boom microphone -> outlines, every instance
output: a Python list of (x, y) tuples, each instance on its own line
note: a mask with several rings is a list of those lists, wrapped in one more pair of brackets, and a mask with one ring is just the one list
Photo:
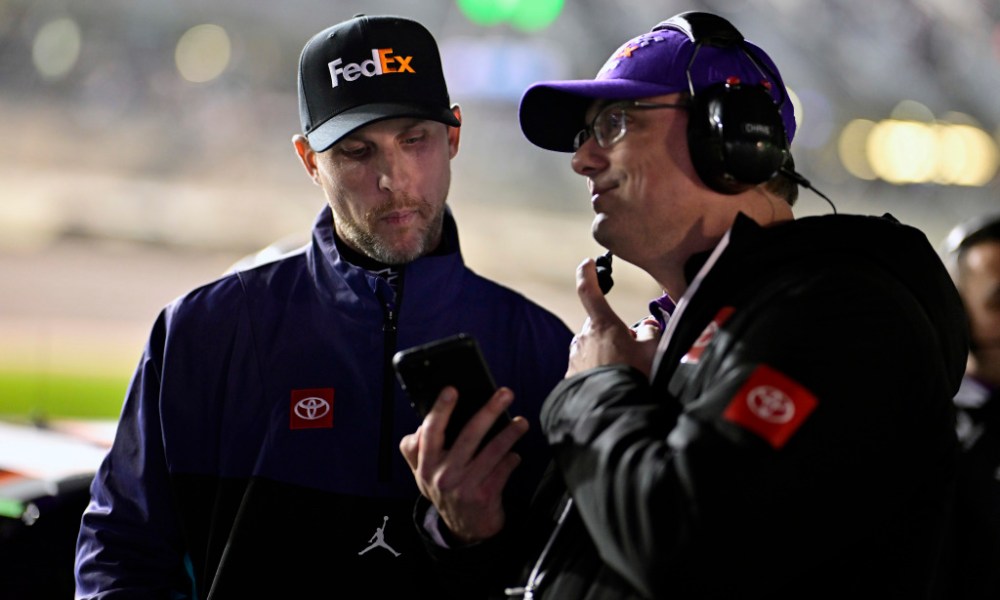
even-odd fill
[(607, 294), (613, 286), (612, 271), (612, 254), (610, 250), (595, 259), (597, 276), (599, 287), (603, 294)]

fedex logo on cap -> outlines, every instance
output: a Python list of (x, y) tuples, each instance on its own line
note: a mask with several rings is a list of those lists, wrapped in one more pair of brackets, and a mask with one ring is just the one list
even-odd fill
[(410, 65), (413, 56), (405, 56), (393, 55), (393, 48), (372, 48), (372, 58), (358, 63), (348, 63), (344, 66), (342, 58), (338, 58), (328, 64), (332, 82), (332, 87), (338, 87), (341, 74), (346, 82), (355, 81), (361, 76), (372, 77), (386, 74), (407, 72), (416, 73)]

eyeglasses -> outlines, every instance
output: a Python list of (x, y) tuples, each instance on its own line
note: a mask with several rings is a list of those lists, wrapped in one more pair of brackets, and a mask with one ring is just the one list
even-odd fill
[(622, 140), (627, 132), (628, 117), (627, 112), (631, 110), (646, 110), (666, 108), (681, 109), (688, 109), (688, 104), (653, 103), (637, 101), (629, 101), (609, 105), (600, 111), (589, 125), (580, 130), (574, 137), (573, 144), (574, 151), (578, 150), (590, 137), (594, 137), (598, 145), (602, 148), (608, 148)]

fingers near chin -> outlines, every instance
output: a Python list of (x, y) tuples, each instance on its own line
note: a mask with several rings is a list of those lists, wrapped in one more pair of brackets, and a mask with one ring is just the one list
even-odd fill
[(582, 294), (586, 292), (591, 279), (596, 280), (596, 268), (593, 259), (588, 258), (579, 265), (576, 271), (576, 285), (578, 293)]

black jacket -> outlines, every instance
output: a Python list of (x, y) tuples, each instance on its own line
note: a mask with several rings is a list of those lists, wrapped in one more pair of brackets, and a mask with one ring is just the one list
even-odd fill
[(955, 572), (953, 599), (958, 600), (986, 600), (1000, 597), (1000, 388), (991, 388), (967, 375), (955, 399), (957, 411), (957, 431), (961, 448), (958, 479)]
[[(480, 588), (471, 594), (524, 585), (533, 569), (542, 575), (535, 599), (672, 598), (923, 598), (938, 593), (953, 510), (956, 445), (951, 401), (964, 371), (967, 343), (960, 298), (925, 235), (892, 219), (841, 215), (807, 218), (763, 229), (741, 215), (716, 255), (699, 257), (691, 266), (691, 296), (680, 303), (665, 336), (652, 382), (633, 369), (616, 365), (590, 370), (561, 382), (543, 406), (542, 424), (555, 456), (555, 468), (539, 492), (532, 517), (520, 528), (472, 549), (437, 552), (441, 567), (473, 573), (484, 561), (495, 565), (462, 581)], [(490, 578), (509, 558), (519, 575)], [(552, 523), (564, 513), (564, 488), (573, 501), (554, 537)], [(693, 275), (708, 260), (707, 274)]]

